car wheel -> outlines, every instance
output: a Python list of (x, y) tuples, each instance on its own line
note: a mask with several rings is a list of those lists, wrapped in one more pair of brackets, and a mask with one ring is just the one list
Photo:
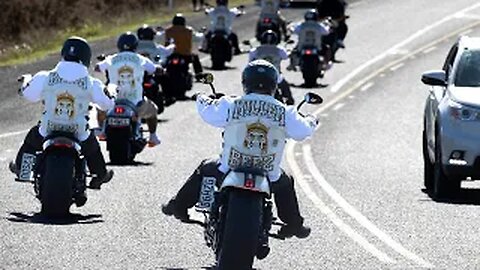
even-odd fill
[(437, 135), (435, 145), (436, 143), (435, 152), (435, 161), (433, 170), (434, 182), (434, 186), (433, 190), (435, 199), (438, 200), (452, 198), (457, 195), (460, 190), (461, 181), (457, 178), (449, 178), (445, 173), (442, 164), (442, 157), (440, 139)]
[(428, 148), (428, 143), (425, 130), (423, 132), (423, 149), (424, 169), (424, 185), (427, 191), (431, 191), (434, 187), (434, 166), (431, 161), (429, 157)]

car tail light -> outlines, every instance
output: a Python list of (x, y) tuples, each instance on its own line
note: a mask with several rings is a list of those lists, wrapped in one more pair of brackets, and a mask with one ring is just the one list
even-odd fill
[(120, 106), (116, 106), (114, 110), (115, 114), (121, 114), (125, 113), (125, 108)]

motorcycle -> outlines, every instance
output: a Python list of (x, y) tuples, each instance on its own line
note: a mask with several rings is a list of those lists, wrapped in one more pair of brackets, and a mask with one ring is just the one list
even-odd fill
[[(25, 153), (22, 158), (17, 181), (22, 182), (30, 182), (34, 184), (34, 189), (36, 197), (41, 203), (41, 213), (47, 216), (59, 217), (68, 215), (70, 207), (74, 203), (78, 206), (84, 206), (86, 197), (82, 196), (86, 189), (86, 162), (81, 152), (80, 142), (75, 137), (73, 133), (56, 131), (50, 134), (44, 139), (43, 148), (41, 152), (34, 154)], [(25, 78), (25, 75), (18, 79), (21, 83)]]
[(174, 99), (181, 100), (185, 99), (186, 91), (192, 90), (193, 81), (193, 77), (189, 70), (189, 65), (191, 61), (189, 57), (174, 53), (167, 58), (166, 71), (165, 78), (165, 96), (166, 100), (170, 100)]
[(128, 164), (133, 162), (136, 155), (142, 151), (148, 142), (143, 136), (140, 122), (138, 117), (137, 106), (127, 99), (116, 99), (114, 108), (108, 111), (105, 123), (105, 131), (107, 147), (109, 154), (110, 162), (113, 164)]
[(340, 36), (340, 32), (341, 32), (345, 33), (342, 35), (345, 35), (347, 30), (346, 21), (349, 17), (347, 14), (344, 18), (340, 19), (333, 19), (329, 17), (326, 19), (330, 24), (333, 30), (331, 33), (323, 38), (323, 42), (328, 45), (329, 45), (330, 49), (331, 49), (332, 59), (336, 59), (335, 56), (337, 51), (341, 48), (345, 48), (343, 41)]
[(317, 48), (313, 47), (304, 47), (299, 51), (300, 59), (299, 64), (306, 87), (315, 87), (317, 78), (323, 78), (324, 74), (326, 70), (325, 65), (326, 61), (324, 56), (320, 52)]
[[(217, 186), (216, 179), (211, 177), (205, 177), (202, 181), (199, 201), (194, 209), (204, 215), (204, 221), (188, 220), (184, 222), (202, 225), (204, 229), (204, 236), (207, 246), (211, 248), (216, 256), (217, 269), (251, 269), (255, 258), (262, 259), (266, 258), (270, 251), (268, 243), (270, 237), (285, 240), (281, 235), (269, 233), (273, 225), (283, 226), (284, 224), (277, 222), (272, 213), (271, 184), (267, 172), (257, 168), (236, 168), (227, 172), (221, 184)], [(322, 98), (314, 93), (307, 93), (297, 108), (298, 110), (304, 103), (317, 104), (322, 103)], [(213, 86), (213, 75), (207, 73), (200, 81), (211, 86), (214, 96), (223, 96), (216, 92)]]
[[(208, 44), (209, 52), (211, 56), (212, 65), (212, 69), (216, 70), (220, 70), (225, 69), (225, 63), (231, 61), (233, 56), (233, 46), (230, 40), (229, 35), (226, 31), (221, 30), (217, 30), (210, 34), (207, 42)], [(241, 10), (237, 15), (237, 17), (241, 16), (246, 13), (243, 11), (244, 7), (243, 4), (235, 9)], [(207, 15), (211, 9), (211, 8), (206, 8), (205, 12)]]
[(268, 17), (265, 17), (260, 19), (257, 23), (256, 32), (256, 36), (255, 36), (258, 41), (261, 42), (261, 37), (264, 32), (268, 30), (271, 30), (276, 33), (277, 37), (277, 44), (279, 43), (282, 37), (279, 24), (278, 21), (272, 18)]

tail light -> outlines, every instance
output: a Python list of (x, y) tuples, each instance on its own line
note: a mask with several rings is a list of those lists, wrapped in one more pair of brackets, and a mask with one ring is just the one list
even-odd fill
[(59, 143), (54, 143), (53, 145), (54, 147), (63, 148), (73, 148), (73, 144)]
[(178, 58), (174, 58), (173, 60), (172, 58), (172, 64), (175, 65), (179, 64), (180, 60)]
[(264, 18), (263, 20), (263, 24), (264, 23), (266, 24), (271, 23), (271, 19), (269, 18)]
[(120, 106), (116, 106), (114, 110), (115, 114), (121, 114), (125, 113), (125, 108)]
[(143, 84), (144, 88), (150, 88), (154, 85), (151, 83), (145, 83)]
[(311, 55), (313, 53), (312, 50), (308, 49), (306, 50), (305, 51), (306, 56), (307, 55)]

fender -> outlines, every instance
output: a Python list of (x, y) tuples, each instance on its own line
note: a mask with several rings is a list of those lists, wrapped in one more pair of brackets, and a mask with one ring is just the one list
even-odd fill
[(237, 171), (229, 171), (226, 175), (219, 190), (222, 190), (228, 187), (238, 188), (243, 189), (250, 190), (256, 192), (264, 193), (269, 197), (271, 193), (270, 186), (270, 182), (268, 176), (260, 174), (252, 173), (247, 171), (243, 172)]

